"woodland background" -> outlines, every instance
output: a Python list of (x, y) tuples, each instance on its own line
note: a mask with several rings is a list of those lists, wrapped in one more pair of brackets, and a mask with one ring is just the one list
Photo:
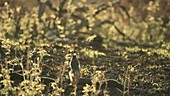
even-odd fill
[(129, 96), (170, 96), (170, 23), (170, 0), (0, 0), (0, 94), (8, 96), (32, 96), (36, 95), (49, 96), (68, 96), (75, 93), (74, 92), (74, 86), (69, 85), (69, 80), (68, 75), (69, 67), (68, 63), (71, 56), (71, 51), (76, 51), (79, 60), (81, 64), (81, 71), (82, 77), (79, 84), (77, 86), (77, 92), (75, 92), (78, 96)]

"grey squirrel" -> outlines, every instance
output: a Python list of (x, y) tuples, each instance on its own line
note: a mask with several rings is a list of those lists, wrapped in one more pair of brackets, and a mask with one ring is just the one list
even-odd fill
[(81, 74), (80, 71), (80, 63), (78, 59), (77, 58), (77, 54), (74, 52), (72, 55), (71, 59), (69, 63), (70, 68), (69, 75), (70, 81), (72, 85), (75, 85), (79, 82)]

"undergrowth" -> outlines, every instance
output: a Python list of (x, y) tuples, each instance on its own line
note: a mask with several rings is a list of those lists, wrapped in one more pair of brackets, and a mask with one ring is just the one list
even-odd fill
[[(165, 37), (159, 31), (163, 30), (163, 27), (161, 27), (162, 21), (155, 21), (152, 16), (148, 16), (146, 21), (144, 21), (139, 24), (131, 19), (128, 23), (131, 25), (122, 27), (124, 31), (129, 30), (131, 31), (132, 38), (128, 38), (129, 36), (121, 37), (123, 36), (115, 32), (116, 27), (108, 24), (104, 24), (101, 26), (97, 26), (100, 16), (92, 17), (91, 12), (97, 6), (89, 7), (88, 5), (90, 11), (85, 16), (87, 15), (89, 20), (79, 21), (75, 20), (76, 16), (73, 18), (69, 17), (74, 13), (74, 9), (81, 5), (78, 4), (68, 11), (68, 16), (66, 20), (57, 15), (52, 17), (48, 17), (48, 14), (44, 14), (40, 19), (38, 15), (38, 7), (33, 8), (31, 12), (20, 13), (20, 7), (12, 8), (6, 3), (5, 3), (0, 16), (0, 95), (11, 96), (68, 96), (72, 93), (79, 95), (88, 96), (129, 96), (141, 94), (141, 96), (145, 93), (150, 95), (159, 96), (162, 94), (165, 96), (169, 95), (170, 83), (169, 75), (170, 49), (170, 43), (163, 41)], [(70, 51), (74, 51), (78, 54), (78, 58), (81, 64), (81, 75), (79, 84), (74, 86), (70, 85), (69, 75), (68, 77), (69, 69), (69, 63), (72, 55)], [(113, 42), (118, 39), (118, 41), (126, 41), (130, 40), (134, 45), (134, 41), (136, 38), (135, 46), (119, 46), (120, 42)], [(97, 35), (103, 36), (98, 44), (92, 43)], [(87, 21), (91, 24), (87, 26), (77, 26)], [(85, 30), (91, 32), (91, 33), (81, 36)], [(139, 44), (140, 42), (145, 45), (149, 40), (148, 47)], [(108, 11), (114, 13), (114, 8), (110, 8)], [(150, 42), (151, 35), (156, 35)], [(116, 22), (121, 23), (125, 17), (122, 17), (123, 19)], [(148, 29), (148, 35), (144, 30)], [(83, 32), (77, 35), (79, 30)], [(117, 12), (116, 16), (121, 16)], [(112, 19), (118, 17), (111, 16)], [(137, 39), (139, 36), (143, 36), (139, 39)], [(151, 46), (156, 44), (158, 46)], [(133, 14), (133, 9), (131, 9), (131, 10)], [(87, 27), (91, 27), (88, 30)], [(110, 31), (107, 33), (104, 31)], [(77, 90), (74, 90), (75, 86)], [(94, 11), (96, 12), (100, 9)], [(67, 7), (71, 7), (71, 5)]]

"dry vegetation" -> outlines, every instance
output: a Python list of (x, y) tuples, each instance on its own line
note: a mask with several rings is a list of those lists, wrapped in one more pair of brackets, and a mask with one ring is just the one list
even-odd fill
[[(4, 96), (76, 96), (170, 96), (170, 37), (170, 16), (169, 12), (170, 4), (169, 0), (143, 0), (139, 1), (135, 0), (68, 0), (24, 0), (0, 0), (0, 95)], [(77, 53), (77, 57), (81, 66), (80, 72), (81, 76), (77, 84), (71, 84), (69, 76), (70, 67), (69, 63), (72, 57), (73, 51)]]

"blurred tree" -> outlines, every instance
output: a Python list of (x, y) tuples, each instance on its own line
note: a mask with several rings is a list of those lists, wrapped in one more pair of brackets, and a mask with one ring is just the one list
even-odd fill
[[(169, 13), (170, 1), (166, 0), (160, 1), (162, 0), (144, 0), (140, 1), (132, 0), (104, 0), (106, 1), (100, 0), (93, 1), (85, 0), (30, 0), (1, 0), (0, 5), (3, 6), (4, 2), (8, 2), (10, 7), (17, 11), (20, 7), (20, 15), (25, 12), (29, 12), (35, 7), (39, 7), (38, 14), (40, 19), (45, 18), (42, 22), (47, 23), (45, 19), (51, 19), (56, 21), (52, 23), (54, 27), (49, 30), (57, 30), (54, 32), (50, 33), (51, 34), (55, 33), (60, 34), (65, 37), (73, 39), (77, 35), (85, 33), (94, 34), (99, 34), (103, 37), (108, 37), (107, 41), (114, 40), (122, 42), (130, 42), (135, 44), (140, 43), (147, 43), (149, 42), (154, 43), (158, 43), (164, 40), (169, 40), (168, 38), (170, 34), (169, 32), (170, 28), (169, 19)], [(59, 29), (55, 26), (63, 26), (59, 28), (60, 32), (57, 31)], [(16, 13), (18, 12), (13, 12)]]

